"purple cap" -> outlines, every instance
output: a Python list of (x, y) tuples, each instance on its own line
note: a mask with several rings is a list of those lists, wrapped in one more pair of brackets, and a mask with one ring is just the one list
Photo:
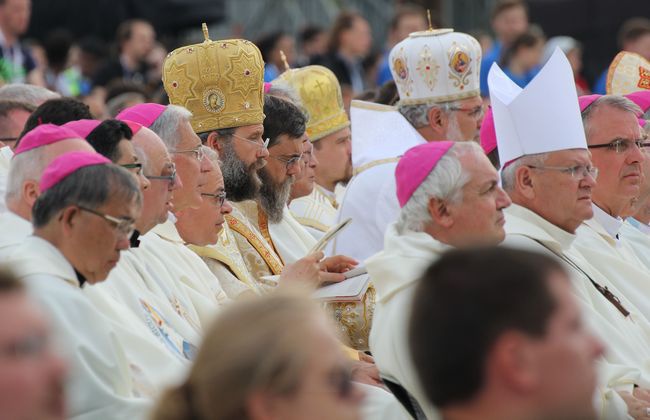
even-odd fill
[(43, 124), (36, 127), (24, 135), (20, 141), (18, 146), (14, 153), (15, 156), (33, 149), (55, 143), (59, 141), (68, 139), (81, 138), (81, 136), (71, 129), (51, 124)]
[(53, 160), (44, 171), (40, 181), (40, 187), (41, 193), (46, 191), (58, 183), (77, 170), (84, 167), (111, 163), (111, 161), (103, 156), (95, 152), (79, 151), (74, 151), (62, 155)]
[(162, 113), (166, 110), (166, 106), (153, 103), (141, 103), (143, 104), (138, 104), (125, 109), (116, 116), (116, 119), (123, 121), (128, 120), (139, 124), (145, 127), (149, 128)]
[(497, 148), (497, 141), (493, 113), (491, 108), (489, 108), (486, 113), (481, 125), (480, 134), (480, 144), (483, 149), (485, 154), (488, 154)]

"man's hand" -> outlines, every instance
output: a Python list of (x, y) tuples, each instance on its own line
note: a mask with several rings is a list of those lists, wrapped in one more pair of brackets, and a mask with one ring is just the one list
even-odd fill
[[(636, 420), (645, 420), (650, 419), (650, 416), (648, 416), (648, 408), (650, 407), (650, 403), (646, 400), (637, 398), (629, 392), (619, 392), (619, 395), (622, 397), (626, 404), (628, 409), (628, 414)], [(634, 392), (637, 393), (636, 389)]]
[(320, 263), (320, 270), (323, 271), (333, 273), (343, 273), (348, 271), (357, 266), (358, 262), (352, 258), (346, 256), (340, 255), (330, 257), (323, 259)]
[(365, 360), (361, 359), (358, 361), (352, 361), (352, 379), (353, 381), (379, 387), (383, 389), (387, 389), (380, 377), (378, 369), (374, 363), (374, 361), (368, 362), (366, 357), (364, 357)]
[(320, 275), (319, 262), (324, 256), (323, 252), (316, 252), (318, 253), (311, 254), (291, 264), (285, 266), (280, 276), (279, 286), (280, 285), (292, 286), (299, 285), (315, 288), (321, 283)]

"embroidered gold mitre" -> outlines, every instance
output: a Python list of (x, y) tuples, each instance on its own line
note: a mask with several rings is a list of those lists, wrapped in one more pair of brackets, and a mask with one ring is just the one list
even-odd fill
[(607, 76), (606, 89), (607, 94), (624, 95), (639, 91), (650, 90), (650, 62), (643, 57), (635, 53), (622, 51), (614, 59), (610, 65)]
[(296, 69), (289, 69), (277, 78), (286, 81), (295, 90), (308, 114), (309, 118), (306, 129), (307, 135), (312, 142), (320, 139), (343, 128), (350, 126), (350, 122), (344, 108), (340, 86), (336, 77), (329, 69), (318, 65), (313, 65), (302, 68)]
[(193, 113), (191, 124), (196, 133), (219, 129), (263, 123), (264, 118), (263, 109), (263, 79), (264, 63), (259, 49), (252, 42), (241, 39), (234, 39), (211, 41), (204, 23), (205, 40), (201, 43), (181, 47), (169, 53), (164, 62), (162, 80), (171, 104), (183, 106)]

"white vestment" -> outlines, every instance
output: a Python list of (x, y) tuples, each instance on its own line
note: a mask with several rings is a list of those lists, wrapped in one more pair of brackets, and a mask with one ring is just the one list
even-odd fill
[(143, 254), (142, 259), (152, 266), (157, 265), (169, 273), (172, 279), (172, 286), (182, 289), (189, 298), (191, 303), (199, 317), (202, 329), (211, 323), (218, 310), (219, 306), (229, 301), (226, 295), (221, 288), (218, 281), (200, 257), (185, 246), (173, 222), (168, 221), (163, 224), (158, 225), (150, 232), (142, 237), (138, 251)]
[(74, 269), (57, 248), (41, 238), (29, 236), (11, 257), (12, 269), (27, 285), (31, 293), (48, 314), (54, 330), (54, 336), (65, 352), (70, 368), (65, 390), (67, 400), (68, 418), (82, 420), (103, 420), (144, 419), (151, 408), (151, 399), (140, 395), (150, 384), (139, 383), (141, 370), (128, 358), (112, 325), (93, 306), (79, 288), (79, 281)]
[(584, 222), (578, 229), (573, 248), (578, 252), (597, 270), (615, 286), (646, 318), (650, 320), (650, 297), (650, 272), (640, 261), (626, 242), (616, 238), (623, 222), (604, 214), (605, 213), (594, 205), (594, 218)]
[(452, 248), (437, 241), (428, 234), (419, 232), (409, 232), (399, 235), (394, 223), (388, 226), (383, 251), (366, 260), (365, 265), (375, 286), (377, 298), (373, 323), (370, 334), (370, 348), (382, 376), (389, 380), (402, 386), (419, 404), (429, 420), (440, 418), (434, 407), (426, 397), (412, 361), (408, 341), (408, 327), (414, 293), (420, 277), (428, 267), (432, 263), (445, 251)]
[(8, 177), (11, 159), (13, 157), (13, 153), (9, 146), (4, 147), (0, 148), (0, 214), (7, 211), (6, 202), (6, 196)]
[(632, 218), (628, 218), (621, 227), (620, 232), (620, 238), (634, 253), (639, 260), (643, 263), (646, 268), (650, 270), (650, 226), (642, 223)]
[[(600, 383), (596, 403), (602, 418), (626, 418), (627, 408), (622, 400), (613, 390), (632, 392), (632, 383), (647, 387), (650, 377), (650, 324), (645, 316), (604, 276), (595, 269), (573, 246), (576, 236), (561, 229), (526, 208), (514, 204), (505, 210), (507, 235), (503, 245), (514, 248), (531, 250), (547, 254), (562, 261), (571, 277), (573, 289), (581, 305), (582, 313), (588, 326), (607, 347), (604, 358), (599, 364)], [(592, 284), (591, 280), (608, 289), (620, 299), (622, 306), (631, 313), (626, 317)]]
[(20, 245), (26, 238), (32, 234), (33, 230), (31, 223), (23, 218), (8, 210), (7, 210), (0, 214), (0, 263), (6, 261), (13, 253), (16, 247)]
[(314, 238), (319, 239), (333, 226), (337, 223), (337, 211), (338, 205), (334, 194), (315, 184), (313, 191), (307, 196), (295, 199), (290, 202), (289, 208), (295, 218)]
[(298, 260), (308, 255), (310, 249), (316, 244), (316, 240), (296, 219), (292, 214), (288, 207), (284, 207), (282, 220), (278, 223), (269, 223), (269, 231), (274, 245), (285, 265), (294, 263)]

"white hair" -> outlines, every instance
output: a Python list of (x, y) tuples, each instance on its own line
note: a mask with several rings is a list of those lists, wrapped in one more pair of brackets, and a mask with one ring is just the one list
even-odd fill
[(167, 105), (165, 110), (154, 122), (149, 128), (159, 136), (165, 144), (169, 152), (171, 153), (175, 152), (177, 146), (180, 141), (180, 135), (179, 130), (181, 123), (190, 121), (192, 114), (190, 111), (183, 107), (175, 105)]
[(219, 156), (217, 152), (213, 149), (207, 146), (204, 145), (200, 148), (202, 148), (203, 152), (207, 159), (211, 161), (215, 166), (219, 167), (220, 162), (219, 161)]
[(420, 232), (432, 221), (428, 206), (431, 198), (436, 198), (453, 204), (462, 201), (462, 189), (470, 180), (470, 175), (462, 166), (459, 158), (466, 154), (471, 153), (477, 156), (483, 155), (482, 149), (474, 142), (457, 142), (449, 150), (438, 162), (435, 167), (415, 191), (401, 210), (396, 226), (399, 233), (402, 234), (407, 231)]
[(523, 156), (510, 163), (504, 168), (502, 168), (501, 177), (502, 188), (507, 192), (512, 192), (515, 187), (515, 178), (517, 169), (523, 166), (542, 166), (547, 159), (550, 152), (545, 153), (534, 154)]
[(443, 113), (449, 114), (452, 108), (460, 106), (459, 101), (449, 101), (451, 102), (437, 103), (429, 103), (412, 105), (404, 104), (398, 104), (398, 110), (414, 128), (418, 129), (429, 125), (429, 110), (435, 107), (439, 108)]
[(48, 100), (59, 98), (62, 96), (55, 92), (49, 90), (43, 87), (26, 84), (9, 84), (0, 88), (0, 100), (9, 100), (18, 101), (30, 104), (36, 107)]
[(298, 106), (302, 106), (302, 103), (300, 97), (296, 91), (297, 90), (286, 81), (282, 79), (276, 79), (271, 82), (270, 87), (267, 93), (269, 95), (275, 96), (287, 99), (293, 103)]
[(23, 183), (29, 180), (39, 181), (47, 165), (45, 157), (46, 147), (39, 147), (13, 156), (8, 173), (7, 188), (5, 198), (7, 202), (15, 201), (21, 198)]
[(604, 95), (595, 100), (593, 103), (583, 110), (581, 114), (585, 133), (588, 140), (591, 127), (591, 120), (596, 110), (602, 106), (607, 106), (621, 111), (633, 113), (636, 117), (640, 117), (643, 113), (640, 107), (626, 97), (619, 95)]

